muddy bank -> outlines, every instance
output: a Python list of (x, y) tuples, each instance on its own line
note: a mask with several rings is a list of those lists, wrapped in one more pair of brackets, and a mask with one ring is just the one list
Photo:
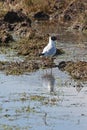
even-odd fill
[(87, 81), (87, 62), (83, 61), (76, 61), (78, 62), (68, 61), (69, 62), (62, 61), (64, 62), (60, 62), (58, 68), (59, 66), (59, 70), (60, 69), (63, 71), (67, 71), (74, 79), (83, 80)]

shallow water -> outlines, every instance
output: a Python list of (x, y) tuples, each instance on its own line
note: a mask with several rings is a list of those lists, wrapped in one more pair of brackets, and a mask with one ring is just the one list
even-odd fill
[[(41, 129), (46, 130), (55, 130), (59, 129), (63, 130), (65, 129), (70, 130), (68, 129), (82, 130), (86, 130), (87, 128), (87, 83), (81, 83), (76, 82), (72, 79), (66, 73), (62, 72), (57, 68), (53, 68), (51, 73), (50, 69), (46, 70), (42, 70), (32, 73), (28, 75), (16, 76), (6, 76), (5, 74), (1, 73), (0, 74), (0, 122), (0, 129), (4, 130), (5, 129), (20, 129), (26, 130), (24, 129), (39, 130)], [(80, 84), (80, 88), (76, 85)]]
[[(57, 68), (52, 68), (52, 71), (51, 69), (43, 70), (39, 70), (36, 72), (31, 73), (22, 75), (20, 76), (13, 76), (9, 75), (7, 76), (3, 73), (1, 71), (0, 76), (0, 130), (71, 130), (86, 130), (87, 128), (87, 82), (76, 81), (71, 78), (67, 73), (61, 71)], [(83, 60), (87, 61), (87, 43), (81, 44), (75, 44), (66, 42), (58, 42), (56, 47), (62, 48), (65, 52), (65, 54), (60, 56), (56, 57), (55, 61), (57, 65), (60, 61), (72, 60), (76, 61), (79, 60)], [(6, 55), (2, 55), (1, 54), (0, 59), (4, 60), (8, 60), (10, 58)], [(16, 59), (20, 61), (20, 57)], [(15, 57), (13, 56), (12, 56), (14, 61)], [(9, 56), (11, 57), (10, 53)]]
[[(4, 52), (3, 51), (0, 51), (0, 61), (10, 61), (10, 62), (13, 61), (13, 62), (16, 62), (17, 61), (17, 62), (21, 62), (24, 61), (24, 57), (23, 56), (17, 56), (17, 52), (11, 49), (5, 48), (3, 50), (4, 50)], [(2, 50), (2, 49), (1, 49)]]

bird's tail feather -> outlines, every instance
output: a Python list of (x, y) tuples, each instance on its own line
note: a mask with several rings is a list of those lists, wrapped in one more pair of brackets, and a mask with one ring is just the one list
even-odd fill
[(44, 53), (40, 53), (39, 56), (44, 56)]

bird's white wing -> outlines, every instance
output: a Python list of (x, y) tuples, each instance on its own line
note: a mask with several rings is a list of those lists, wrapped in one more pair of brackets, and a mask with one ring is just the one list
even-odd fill
[(43, 53), (45, 53), (52, 48), (52, 46), (51, 48), (48, 44), (43, 50), (42, 54)]
[(44, 56), (50, 56), (55, 54), (56, 52), (56, 48), (54, 46), (50, 46), (49, 43), (43, 50), (42, 54), (44, 54)]

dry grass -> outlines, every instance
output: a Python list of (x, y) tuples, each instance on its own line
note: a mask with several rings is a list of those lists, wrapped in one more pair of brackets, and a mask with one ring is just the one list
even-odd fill
[(1, 18), (7, 13), (7, 9), (5, 8), (4, 7), (4, 3), (2, 2), (0, 2), (0, 18)]
[(46, 12), (49, 12), (52, 5), (54, 5), (55, 1), (53, 0), (51, 0), (51, 3), (50, 0), (43, 0), (45, 1), (41, 0), (25, 0), (27, 1), (24, 0), (21, 2), (25, 3), (24, 6), (24, 7), (27, 11), (28, 12), (34, 12), (42, 10)]

